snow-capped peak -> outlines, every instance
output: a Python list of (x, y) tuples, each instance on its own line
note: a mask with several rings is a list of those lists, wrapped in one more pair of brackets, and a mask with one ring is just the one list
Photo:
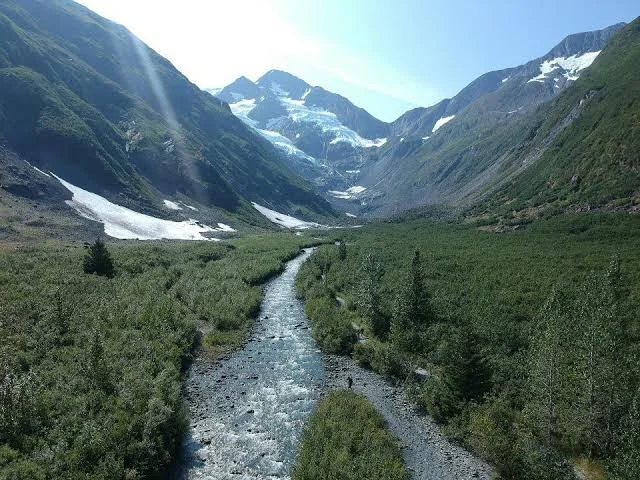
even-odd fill
[[(221, 98), (227, 100), (233, 113), (283, 152), (316, 164), (317, 160), (303, 151), (295, 144), (299, 142), (308, 145), (310, 138), (322, 143), (324, 150), (331, 146), (347, 145), (353, 148), (369, 148), (380, 147), (386, 143), (386, 138), (365, 138), (342, 123), (336, 114), (320, 106), (307, 104), (307, 97), (315, 90), (305, 82), (285, 72), (272, 70), (259, 79), (255, 84), (242, 77), (221, 91)], [(320, 89), (326, 95), (333, 95)]]

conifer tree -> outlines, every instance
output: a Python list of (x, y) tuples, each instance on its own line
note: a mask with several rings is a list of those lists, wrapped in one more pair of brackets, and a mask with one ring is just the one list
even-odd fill
[(96, 240), (93, 245), (90, 246), (86, 256), (85, 257), (83, 263), (83, 269), (86, 274), (96, 274), (100, 276), (105, 276), (110, 278), (114, 276), (114, 266), (110, 254), (107, 249), (105, 244), (100, 240)]
[(622, 425), (619, 445), (616, 452), (617, 454), (616, 459), (613, 463), (611, 470), (612, 480), (633, 480), (637, 479), (640, 472), (640, 386), (637, 390), (629, 411)]
[(357, 304), (359, 308), (375, 335), (382, 338), (388, 333), (389, 327), (389, 322), (382, 310), (382, 301), (383, 295), (382, 278), (384, 274), (384, 270), (381, 264), (373, 254), (367, 254), (364, 259), (360, 269), (359, 282), (357, 289)]
[(575, 368), (577, 375), (572, 396), (577, 400), (572, 410), (574, 414), (573, 423), (578, 429), (578, 442), (583, 447), (588, 458), (607, 453), (611, 447), (613, 438), (615, 414), (619, 407), (619, 379), (616, 364), (620, 359), (620, 343), (619, 338), (620, 326), (616, 315), (614, 298), (608, 281), (603, 281), (591, 274), (580, 290), (578, 301), (575, 310), (577, 329)]
[(22, 435), (28, 434), (34, 421), (35, 411), (34, 405), (35, 391), (35, 378), (32, 373), (20, 374), (12, 369), (8, 361), (3, 359), (0, 372), (0, 444), (6, 442), (10, 444), (18, 439)]
[(408, 271), (407, 277), (398, 297), (393, 317), (391, 329), (392, 341), (401, 349), (416, 352), (420, 351), (424, 345), (426, 329), (435, 322), (435, 317), (432, 310), (430, 298), (424, 282), (423, 266), (419, 251), (416, 250)]
[(532, 341), (529, 364), (529, 379), (528, 386), (529, 400), (526, 410), (528, 417), (532, 420), (536, 430), (547, 445), (551, 445), (553, 441), (559, 435), (559, 425), (566, 402), (565, 393), (567, 366), (566, 352), (567, 336), (569, 332), (568, 318), (570, 306), (565, 295), (558, 288), (554, 288), (542, 309)]
[(341, 261), (345, 261), (347, 257), (347, 248), (346, 244), (344, 240), (342, 240), (339, 245), (338, 248), (338, 254), (339, 258)]

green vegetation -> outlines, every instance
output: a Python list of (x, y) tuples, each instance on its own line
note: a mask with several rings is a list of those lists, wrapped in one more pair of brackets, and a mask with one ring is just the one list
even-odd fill
[[(369, 204), (373, 211), (391, 214), (408, 206), (419, 207), (420, 203), (449, 205), (454, 208), (470, 206), (469, 215), (491, 224), (519, 224), (525, 219), (539, 218), (576, 210), (637, 211), (640, 207), (640, 135), (638, 118), (640, 114), (640, 21), (639, 17), (615, 34), (593, 64), (581, 73), (580, 78), (554, 98), (539, 104), (541, 91), (515, 82), (477, 99), (457, 114), (454, 128), (442, 128), (426, 142), (409, 134), (401, 146), (391, 142), (381, 148), (379, 155), (385, 165), (377, 170), (394, 179), (383, 196)], [(424, 111), (421, 118), (434, 120), (443, 116), (437, 105)], [(499, 81), (492, 73), (479, 78), (494, 84)]]
[(89, 274), (96, 274), (100, 276), (105, 276), (111, 278), (115, 273), (112, 259), (104, 243), (97, 239), (94, 244), (90, 246), (83, 262), (83, 272)]
[(71, 0), (18, 0), (0, 3), (0, 132), (0, 144), (44, 170), (50, 170), (74, 184), (117, 200), (121, 204), (161, 215), (168, 214), (160, 207), (159, 194), (184, 196), (208, 206), (235, 213), (248, 222), (265, 226), (269, 223), (249, 204), (248, 199), (271, 205), (286, 213), (334, 215), (331, 206), (284, 165), (268, 142), (253, 133), (232, 114), (227, 105), (192, 84), (165, 59), (149, 48), (123, 27), (101, 17)]
[(204, 346), (212, 356), (241, 343), (259, 307), (262, 295), (260, 284), (283, 269), (283, 261), (294, 257), (307, 239), (289, 234), (239, 239), (228, 243), (197, 243), (109, 244), (116, 274), (113, 278), (83, 273), (83, 257), (87, 255), (83, 248), (53, 244), (13, 249), (0, 247), (0, 478), (10, 480), (152, 478), (162, 477), (180, 442), (186, 423), (181, 387), (184, 369), (191, 360), (200, 332), (205, 332)]
[[(540, 108), (518, 128), (529, 133), (529, 138), (516, 148), (510, 162), (517, 164), (537, 150), (542, 150), (542, 158), (512, 181), (507, 182), (479, 209), (504, 214), (525, 209), (535, 209), (543, 205), (550, 211), (581, 203), (587, 203), (594, 207), (605, 207), (611, 210), (637, 207), (640, 202), (640, 176), (637, 171), (640, 164), (640, 127), (638, 121), (640, 110), (640, 80), (636, 73), (640, 68), (640, 17), (615, 35), (590, 68), (569, 88), (556, 99)], [(568, 119), (574, 120), (569, 126), (557, 132)]]
[[(323, 246), (301, 269), (296, 286), (308, 305), (324, 304), (325, 310), (308, 309), (314, 333), (325, 332), (322, 346), (339, 344), (363, 365), (406, 385), (413, 398), (444, 426), (445, 431), (494, 464), (504, 478), (550, 479), (571, 478), (570, 460), (595, 468), (601, 463), (614, 479), (631, 479), (637, 477), (639, 431), (637, 394), (640, 377), (635, 359), (640, 352), (640, 296), (639, 217), (624, 215), (584, 214), (559, 216), (531, 223), (525, 228), (498, 234), (454, 224), (415, 221), (402, 224), (379, 224), (344, 233), (346, 255), (335, 246)], [(352, 323), (363, 329), (369, 341), (357, 344), (345, 328)], [(426, 382), (412, 371), (422, 367), (429, 372)], [(376, 325), (390, 323), (389, 335)], [(341, 328), (327, 328), (340, 320)], [(336, 296), (344, 300), (344, 307), (335, 301)]]
[(294, 480), (330, 480), (334, 479), (349, 480), (405, 480), (409, 477), (404, 466), (400, 450), (394, 438), (385, 430), (383, 417), (366, 399), (348, 391), (330, 392), (324, 399), (320, 401), (304, 435), (298, 462), (293, 474)]

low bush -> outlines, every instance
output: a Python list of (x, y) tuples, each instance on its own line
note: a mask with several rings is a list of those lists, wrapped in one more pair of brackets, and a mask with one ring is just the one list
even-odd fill
[(400, 450), (394, 438), (385, 430), (383, 417), (366, 399), (348, 391), (330, 392), (318, 405), (305, 432), (301, 445), (299, 458), (293, 474), (294, 480), (317, 480), (324, 479), (359, 480), (408, 480), (408, 474), (403, 462)]

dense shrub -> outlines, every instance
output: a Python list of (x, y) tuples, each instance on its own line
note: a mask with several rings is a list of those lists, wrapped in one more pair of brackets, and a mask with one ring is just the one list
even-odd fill
[(335, 305), (335, 301), (325, 297), (319, 297), (308, 301), (305, 306), (305, 310), (309, 318), (311, 319), (312, 331), (314, 337), (326, 352), (340, 354), (350, 353), (354, 344), (357, 340), (357, 335), (348, 317), (348, 313), (343, 310), (339, 310)]
[[(326, 246), (299, 271), (298, 290), (308, 303), (319, 297), (345, 299), (353, 323), (362, 327), (369, 341), (355, 345), (353, 355), (360, 364), (405, 382), (414, 398), (442, 423), (445, 431), (492, 461), (504, 478), (564, 478), (570, 461), (585, 457), (588, 464), (610, 465), (617, 478), (627, 478), (637, 462), (637, 437), (627, 419), (633, 418), (632, 398), (640, 380), (636, 362), (640, 351), (640, 299), (637, 294), (640, 283), (640, 259), (637, 241), (640, 236), (640, 220), (637, 216), (592, 214), (588, 215), (564, 215), (530, 223), (524, 229), (492, 234), (467, 226), (420, 220), (398, 224), (378, 224), (343, 233), (349, 254), (341, 260), (336, 248)], [(393, 320), (390, 336), (380, 335), (371, 319), (373, 311)], [(427, 369), (427, 380), (406, 373), (417, 365)], [(559, 310), (549, 300), (554, 291), (563, 293)], [(425, 298), (429, 308), (413, 308), (415, 299)], [(378, 284), (363, 281), (368, 266)], [(310, 320), (322, 323), (324, 317)]]
[(300, 455), (293, 474), (295, 480), (339, 479), (344, 480), (404, 480), (408, 478), (408, 474), (403, 464), (401, 453), (396, 441), (384, 428), (384, 419), (367, 400), (351, 392), (340, 391), (328, 394), (318, 405), (310, 421), (301, 444)]
[(83, 257), (83, 249), (54, 244), (12, 250), (0, 248), (0, 451), (0, 479), (127, 479), (163, 477), (179, 446), (187, 423), (181, 390), (184, 369), (198, 340), (197, 329), (206, 331), (204, 346), (212, 355), (241, 344), (261, 301), (261, 288), (253, 283), (281, 272), (283, 260), (294, 256), (306, 241), (304, 237), (277, 235), (236, 240), (231, 244), (163, 242), (110, 245), (111, 254), (118, 269), (112, 279), (82, 273), (78, 267)]

